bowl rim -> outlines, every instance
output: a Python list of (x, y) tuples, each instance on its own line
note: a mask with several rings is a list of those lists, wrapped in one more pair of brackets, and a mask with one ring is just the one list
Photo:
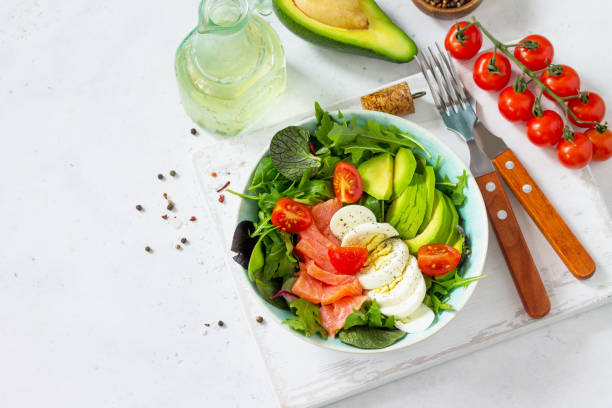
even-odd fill
[[(259, 303), (263, 304), (268, 310), (272, 316), (273, 321), (283, 327), (294, 336), (309, 344), (329, 350), (352, 354), (376, 354), (401, 350), (430, 338), (451, 322), (470, 300), (480, 280), (476, 280), (465, 288), (464, 302), (456, 307), (451, 317), (433, 327), (427, 336), (404, 343), (400, 341), (382, 349), (362, 349), (348, 345), (340, 346), (316, 337), (309, 337), (297, 332), (289, 327), (285, 327), (280, 317), (279, 317), (269, 309), (276, 307), (262, 299), (258, 293), (252, 293)], [(381, 118), (391, 118), (396, 120), (408, 122), (439, 144), (446, 150), (445, 155), (447, 154), (463, 165), (468, 176), (468, 183), (475, 183), (475, 179), (469, 168), (459, 156), (443, 141), (432, 132), (417, 123), (401, 117), (377, 111), (366, 111), (358, 109), (347, 109), (341, 111), (345, 118), (359, 117), (365, 113)], [(489, 232), (488, 218), (482, 194), (476, 184), (477, 205), (486, 218), (485, 225), (483, 255), (474, 266), (476, 272), (475, 276), (482, 275), (488, 252)], [(232, 261), (235, 268), (240, 271), (241, 279), (244, 279), (252, 291), (252, 285), (242, 267)], [(290, 126), (301, 126), (316, 119), (313, 114)], [(254, 166), (240, 191), (245, 191), (250, 185), (250, 177), (254, 169)], [(262, 149), (257, 164), (269, 151), (269, 144)], [(240, 215), (243, 203), (238, 208), (235, 218), (236, 226), (241, 220)], [(332, 114), (334, 117), (338, 114)]]

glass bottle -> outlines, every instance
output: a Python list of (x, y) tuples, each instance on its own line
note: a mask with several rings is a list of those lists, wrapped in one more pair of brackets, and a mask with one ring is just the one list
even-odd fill
[(283, 93), (286, 87), (286, 76), (285, 55), (278, 35), (266, 21), (251, 12), (257, 6), (261, 6), (261, 0), (253, 0), (250, 5), (248, 0), (202, 0), (199, 9), (199, 24), (185, 39), (178, 48), (175, 59), (175, 71), (182, 103), (188, 115), (202, 128), (225, 135), (235, 135), (248, 126), (266, 109), (272, 100)]

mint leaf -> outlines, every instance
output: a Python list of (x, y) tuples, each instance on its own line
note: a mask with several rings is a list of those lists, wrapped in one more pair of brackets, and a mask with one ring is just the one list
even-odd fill
[(356, 326), (349, 329), (344, 329), (340, 331), (338, 337), (341, 342), (363, 349), (381, 349), (389, 346), (405, 337), (407, 333), (397, 329), (390, 329), (373, 328), (366, 326)]
[[(328, 334), (322, 324), (319, 307), (303, 299), (298, 299), (290, 303), (290, 309), (296, 313), (297, 317), (291, 317), (286, 319), (283, 323), (289, 325), (296, 330), (303, 332), (307, 336), (317, 333), (324, 339), (327, 339)], [(297, 323), (295, 319), (301, 320), (301, 323)]]
[(297, 181), (301, 178), (304, 172), (308, 170), (313, 174), (317, 171), (321, 163), (321, 159), (311, 153), (308, 145), (310, 134), (307, 129), (295, 126), (290, 126), (281, 130), (274, 135), (270, 144), (270, 156), (275, 168), (284, 176), (290, 180)]

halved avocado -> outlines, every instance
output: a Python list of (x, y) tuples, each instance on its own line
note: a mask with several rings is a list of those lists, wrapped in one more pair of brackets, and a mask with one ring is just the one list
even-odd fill
[(448, 207), (451, 212), (451, 227), (449, 235), (444, 243), (448, 245), (452, 245), (457, 239), (459, 233), (457, 229), (458, 219), (458, 214), (453, 202), (447, 195), (443, 194), (446, 201)]
[(422, 223), (419, 228), (418, 233), (422, 232), (428, 224), (431, 218), (433, 209), (433, 204), (435, 189), (435, 181), (436, 183), (434, 168), (431, 166), (425, 166), (425, 183), (427, 190), (427, 206), (425, 216)]
[(417, 54), (418, 50), (411, 38), (392, 22), (373, 0), (272, 0), (273, 8), (280, 21), (291, 31), (295, 34), (310, 42), (341, 51), (398, 62), (408, 62)]
[(358, 170), (362, 178), (363, 184), (363, 190), (370, 195), (379, 200), (387, 200), (391, 198), (393, 187), (393, 176), (394, 168), (393, 157), (388, 153), (384, 153), (371, 158), (358, 166)]
[(416, 160), (412, 151), (406, 148), (400, 147), (396, 154), (394, 161), (394, 163), (393, 197), (399, 197), (411, 182), (416, 168)]

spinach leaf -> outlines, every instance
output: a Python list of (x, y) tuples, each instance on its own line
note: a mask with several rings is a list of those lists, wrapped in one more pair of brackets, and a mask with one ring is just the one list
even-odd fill
[(355, 310), (346, 318), (345, 322), (344, 329), (348, 329), (355, 326), (366, 326), (374, 328), (386, 328), (393, 329), (395, 321), (394, 316), (387, 317), (380, 312), (377, 302), (368, 300), (362, 304), (360, 310)]
[(296, 330), (303, 332), (307, 336), (317, 333), (324, 339), (327, 339), (328, 335), (322, 324), (319, 307), (303, 299), (298, 299), (290, 303), (290, 309), (296, 313), (297, 317), (288, 317), (283, 323), (289, 325)]
[(270, 156), (275, 168), (284, 176), (290, 180), (298, 181), (306, 170), (311, 170), (313, 174), (320, 167), (321, 159), (311, 153), (308, 146), (310, 134), (307, 129), (295, 126), (290, 126), (281, 130), (274, 135), (270, 144)]
[(298, 263), (292, 253), (293, 247), (290, 234), (275, 230), (270, 232), (267, 236), (263, 237), (265, 249), (265, 258), (263, 266), (263, 279), (267, 281), (278, 277), (282, 277), (293, 274), (298, 268)]
[(276, 279), (268, 281), (256, 278), (255, 280), (255, 284), (258, 290), (264, 299), (271, 304), (275, 306), (283, 309), (287, 309), (287, 305), (285, 301), (282, 297), (277, 297), (272, 299), (270, 298), (280, 290), (281, 284), (280, 280)]
[(407, 333), (397, 329), (388, 329), (374, 328), (366, 326), (356, 326), (349, 329), (341, 330), (338, 336), (341, 342), (363, 349), (379, 349), (387, 347), (391, 345), (405, 337)]
[(377, 199), (364, 193), (365, 200), (363, 198), (361, 204), (371, 210), (375, 215), (378, 222), (384, 222), (382, 210), (382, 202)]

